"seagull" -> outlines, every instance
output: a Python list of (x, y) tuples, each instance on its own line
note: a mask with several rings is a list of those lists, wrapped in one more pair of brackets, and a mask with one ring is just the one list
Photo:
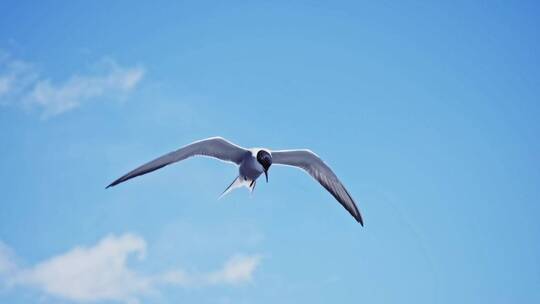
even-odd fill
[(225, 189), (220, 198), (236, 188), (246, 187), (252, 192), (255, 188), (257, 179), (264, 173), (267, 183), (268, 181), (268, 170), (272, 164), (296, 167), (305, 171), (324, 187), (354, 218), (358, 222), (363, 226), (363, 220), (354, 200), (332, 170), (316, 154), (309, 150), (280, 150), (272, 151), (268, 149), (260, 148), (247, 149), (234, 144), (221, 137), (214, 137), (194, 142), (155, 159), (131, 171), (117, 179), (105, 188), (112, 187), (135, 177), (146, 174), (166, 166), (183, 160), (193, 156), (204, 156), (235, 164), (239, 169), (239, 176)]

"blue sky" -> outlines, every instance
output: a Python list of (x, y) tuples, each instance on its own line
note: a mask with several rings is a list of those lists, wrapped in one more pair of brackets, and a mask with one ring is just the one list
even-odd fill
[[(0, 6), (0, 229), (0, 303), (359, 303), (540, 303), (540, 210), (539, 73), (538, 4), (533, 1), (368, 3), (352, 2), (202, 2), (135, 4), (127, 0), (104, 3), (1, 1)], [(358, 203), (366, 224), (363, 229), (326, 191), (298, 169), (273, 166), (267, 183), (259, 183), (252, 197), (243, 188), (218, 201), (217, 197), (236, 175), (236, 168), (209, 159), (192, 159), (104, 191), (106, 184), (138, 165), (195, 140), (220, 135), (244, 147), (310, 148), (331, 165)]]

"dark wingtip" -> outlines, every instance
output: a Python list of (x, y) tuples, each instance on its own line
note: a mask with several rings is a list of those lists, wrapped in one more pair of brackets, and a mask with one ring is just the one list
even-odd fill
[(357, 212), (351, 212), (351, 214), (355, 219), (358, 223), (360, 223), (361, 226), (364, 227), (364, 224), (363, 219), (361, 214), (356, 207), (355, 210)]
[(118, 180), (113, 182), (107, 186), (106, 187), (105, 189), (109, 189), (108, 188), (116, 186), (119, 182)]

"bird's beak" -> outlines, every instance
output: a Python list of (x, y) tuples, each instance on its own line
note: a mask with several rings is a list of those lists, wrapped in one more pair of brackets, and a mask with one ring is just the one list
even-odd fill
[(264, 172), (266, 179), (267, 184), (268, 182), (268, 172), (266, 169)]

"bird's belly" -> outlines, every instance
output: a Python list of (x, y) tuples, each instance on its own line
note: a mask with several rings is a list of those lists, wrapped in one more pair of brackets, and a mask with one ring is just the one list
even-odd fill
[(263, 169), (261, 165), (256, 162), (250, 161), (243, 162), (239, 168), (239, 172), (240, 176), (245, 177), (246, 177), (251, 180), (255, 180), (263, 173)]

